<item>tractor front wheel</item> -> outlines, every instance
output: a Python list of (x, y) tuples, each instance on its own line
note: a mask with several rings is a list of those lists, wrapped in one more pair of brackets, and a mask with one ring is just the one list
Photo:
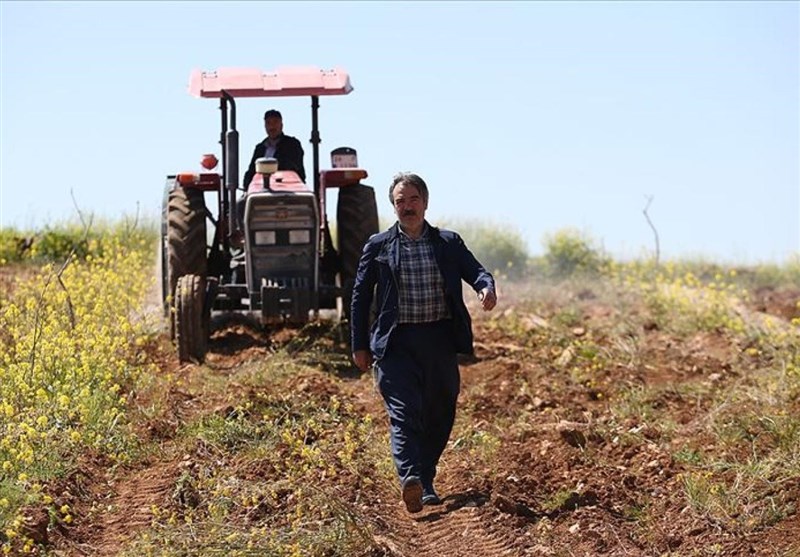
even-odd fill
[(175, 340), (180, 361), (191, 361), (202, 362), (206, 354), (209, 330), (209, 314), (205, 309), (206, 289), (206, 282), (204, 277), (190, 274), (178, 277), (174, 299)]
[[(177, 281), (181, 276), (191, 274), (205, 277), (207, 273), (206, 206), (203, 191), (181, 187), (173, 183), (167, 185), (173, 187), (165, 193), (165, 198), (162, 231), (162, 261), (163, 299), (165, 310), (172, 305), (169, 300), (175, 297)], [(170, 315), (170, 332), (173, 339), (175, 334), (174, 316)]]

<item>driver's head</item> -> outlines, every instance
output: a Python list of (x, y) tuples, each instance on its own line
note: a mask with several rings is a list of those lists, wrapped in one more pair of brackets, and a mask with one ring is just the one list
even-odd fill
[(266, 133), (270, 139), (274, 139), (282, 134), (283, 130), (282, 116), (280, 112), (274, 109), (270, 109), (264, 113), (264, 122)]

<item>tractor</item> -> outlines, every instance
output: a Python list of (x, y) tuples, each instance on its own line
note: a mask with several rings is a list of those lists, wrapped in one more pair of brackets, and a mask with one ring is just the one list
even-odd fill
[[(360, 182), (367, 177), (367, 171), (358, 167), (355, 149), (344, 147), (332, 150), (332, 169), (320, 170), (319, 97), (348, 94), (353, 90), (348, 73), (340, 69), (326, 70), (310, 67), (290, 67), (269, 71), (235, 68), (191, 72), (189, 91), (194, 97), (219, 99), (220, 120), (221, 172), (214, 171), (219, 161), (213, 152), (202, 156), (200, 172), (185, 172), (167, 176), (162, 208), (159, 253), (161, 293), (164, 310), (180, 361), (202, 361), (207, 351), (212, 315), (235, 312), (254, 317), (262, 324), (301, 324), (320, 317), (320, 309), (335, 310), (340, 319), (347, 321), (354, 279), (363, 244), (379, 228), (374, 189)], [(312, 184), (306, 185), (294, 171), (278, 170), (276, 159), (257, 159), (255, 176), (249, 184), (240, 184), (239, 136), (236, 123), (236, 98), (283, 96), (311, 97)], [(334, 245), (326, 211), (326, 190), (339, 188), (335, 222), (338, 250)], [(206, 193), (216, 198), (216, 212), (206, 205)]]

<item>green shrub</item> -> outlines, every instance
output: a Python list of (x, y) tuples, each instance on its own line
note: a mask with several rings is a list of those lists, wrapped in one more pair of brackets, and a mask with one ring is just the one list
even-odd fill
[(4, 228), (0, 230), (0, 265), (19, 262), (23, 259), (26, 242), (24, 235), (20, 232), (13, 228)]
[(101, 257), (107, 244), (113, 239), (120, 244), (131, 249), (139, 249), (143, 242), (156, 244), (158, 232), (158, 225), (154, 219), (139, 220), (125, 216), (117, 221), (92, 221), (87, 229), (83, 224), (76, 222), (66, 222), (46, 225), (41, 231), (20, 231), (14, 228), (0, 228), (0, 265), (28, 261), (39, 263), (53, 262), (62, 263), (74, 250), (74, 257), (82, 261), (88, 256)]
[(740, 276), (749, 280), (751, 288), (768, 287), (785, 287), (796, 288), (800, 287), (800, 252), (789, 257), (785, 262), (780, 264), (770, 263), (762, 263), (741, 271)]
[(78, 229), (62, 228), (52, 228), (48, 227), (42, 232), (37, 234), (31, 250), (32, 257), (38, 259), (43, 259), (49, 261), (64, 261), (74, 249), (76, 258), (84, 259), (89, 252), (89, 245), (87, 237)]
[(557, 277), (564, 277), (576, 274), (591, 274), (598, 273), (609, 260), (595, 244), (594, 240), (587, 235), (575, 229), (567, 228), (546, 235), (543, 242), (546, 250), (545, 257), (546, 265), (549, 273)]
[(489, 271), (501, 277), (516, 278), (523, 276), (528, 270), (529, 255), (527, 245), (521, 234), (515, 229), (509, 225), (469, 219), (454, 221), (444, 221), (440, 222), (441, 227), (457, 231), (475, 256)]

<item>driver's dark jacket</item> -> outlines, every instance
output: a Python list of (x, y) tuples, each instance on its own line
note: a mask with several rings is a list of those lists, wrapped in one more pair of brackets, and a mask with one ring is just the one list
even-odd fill
[[(400, 236), (399, 227), (397, 223), (388, 230), (374, 235), (365, 244), (359, 264), (352, 295), (351, 312), (351, 338), (353, 351), (370, 349), (376, 361), (384, 356), (391, 335), (398, 322), (398, 282), (400, 258)], [(494, 278), (476, 259), (456, 232), (432, 227), (426, 223), (434, 249), (435, 258), (445, 283), (445, 295), (452, 317), (455, 348), (458, 353), (469, 354), (473, 352), (473, 338), (470, 316), (463, 300), (462, 280), (466, 282), (477, 292), (486, 287), (495, 290)], [(376, 302), (377, 315), (370, 329), (370, 310), (374, 298)]]
[[(303, 182), (305, 182), (306, 176), (303, 161), (304, 153), (300, 141), (294, 137), (282, 133), (278, 142), (274, 156), (278, 161), (278, 170), (294, 170)], [(249, 166), (245, 173), (242, 186), (245, 190), (248, 187), (255, 174), (255, 162), (257, 159), (265, 156), (268, 138), (266, 138), (256, 145), (253, 152)]]

